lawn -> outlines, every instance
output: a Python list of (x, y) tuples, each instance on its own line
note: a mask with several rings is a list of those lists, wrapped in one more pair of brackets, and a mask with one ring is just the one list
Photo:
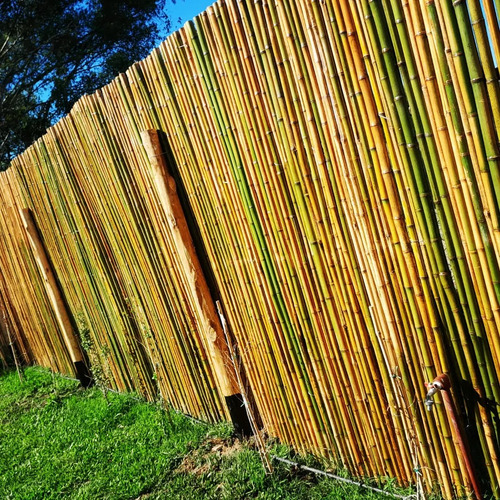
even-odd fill
[[(172, 411), (165, 411), (157, 405), (140, 401), (132, 395), (104, 393), (97, 388), (86, 390), (78, 388), (77, 383), (52, 374), (38, 367), (25, 368), (22, 384), (15, 371), (0, 375), (0, 498), (5, 499), (181, 499), (314, 499), (387, 499), (391, 497), (319, 476), (276, 461), (273, 475), (265, 474), (257, 452), (250, 443), (238, 441), (231, 436), (231, 427), (226, 424), (214, 426), (196, 422)], [(290, 458), (290, 449), (275, 444), (270, 450), (272, 454)]]

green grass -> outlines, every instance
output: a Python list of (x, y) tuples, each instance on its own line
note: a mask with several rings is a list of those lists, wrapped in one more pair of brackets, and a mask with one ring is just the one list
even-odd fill
[[(247, 444), (232, 439), (229, 425), (209, 426), (195, 422), (179, 414), (164, 411), (157, 406), (139, 401), (131, 395), (104, 394), (98, 389), (80, 390), (75, 382), (53, 375), (37, 367), (25, 369), (23, 384), (14, 371), (0, 376), (0, 499), (43, 499), (60, 498), (83, 499), (232, 499), (372, 499), (391, 498), (332, 480), (320, 477), (277, 463), (273, 475), (266, 474), (261, 465), (258, 453)], [(288, 451), (284, 446), (275, 446), (272, 452), (287, 457)]]

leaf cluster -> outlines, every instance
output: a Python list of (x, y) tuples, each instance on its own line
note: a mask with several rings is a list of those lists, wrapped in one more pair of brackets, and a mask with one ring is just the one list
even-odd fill
[(12, 0), (0, 2), (0, 168), (5, 168), (13, 157), (21, 152), (45, 131), (47, 127), (69, 111), (74, 103), (81, 95), (92, 92), (106, 84), (119, 73), (125, 71), (132, 63), (145, 57), (170, 28), (170, 21), (164, 12), (165, 0)]

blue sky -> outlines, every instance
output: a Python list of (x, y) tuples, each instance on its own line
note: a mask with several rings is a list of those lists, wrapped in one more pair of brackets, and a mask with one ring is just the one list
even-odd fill
[[(204, 11), (209, 6), (213, 4), (216, 0), (171, 0), (166, 2), (166, 10), (172, 22), (172, 32), (183, 26), (185, 22), (194, 18), (198, 14)], [(180, 23), (178, 21), (180, 17)]]

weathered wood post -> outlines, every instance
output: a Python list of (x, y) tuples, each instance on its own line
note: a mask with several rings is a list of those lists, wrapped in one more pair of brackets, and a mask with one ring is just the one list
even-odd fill
[(251, 435), (251, 428), (235, 374), (231, 364), (228, 347), (225, 341), (223, 329), (191, 236), (182, 205), (178, 196), (175, 180), (170, 172), (162, 149), (157, 130), (145, 130), (140, 134), (152, 168), (152, 178), (169, 226), (175, 246), (186, 285), (189, 289), (198, 324), (219, 388), (225, 399), (230, 417), (237, 433)]
[(22, 208), (19, 212), (37, 263), (43, 278), (46, 290), (54, 312), (62, 332), (65, 344), (75, 368), (76, 375), (82, 386), (87, 387), (91, 384), (91, 379), (78, 339), (76, 335), (62, 295), (58, 285), (44, 246), (33, 218), (31, 211), (27, 208)]

